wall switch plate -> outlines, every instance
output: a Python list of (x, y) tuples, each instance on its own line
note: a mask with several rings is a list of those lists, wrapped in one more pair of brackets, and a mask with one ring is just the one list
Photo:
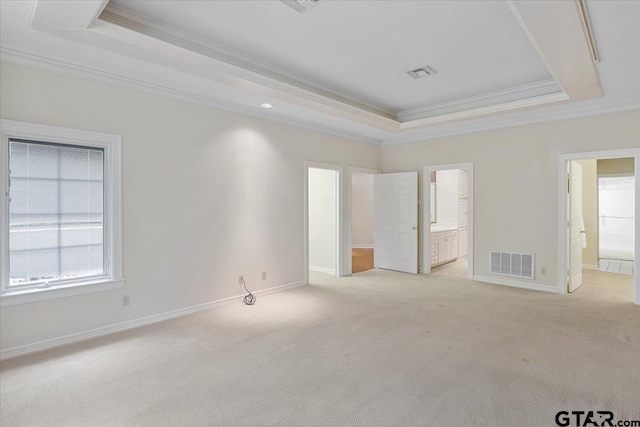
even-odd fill
[(125, 295), (123, 296), (122, 297), (122, 306), (129, 306), (130, 304), (130, 297), (129, 295)]
[(547, 269), (546, 267), (542, 267), (541, 269), (541, 273), (542, 275), (546, 275), (547, 273)]
[(239, 285), (243, 285), (244, 275), (239, 275), (239, 279), (238, 281)]
[(262, 271), (262, 281), (265, 281), (267, 278), (267, 271)]

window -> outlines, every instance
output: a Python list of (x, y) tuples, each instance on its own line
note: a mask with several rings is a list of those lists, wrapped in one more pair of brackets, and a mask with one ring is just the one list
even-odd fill
[(2, 153), (4, 200), (1, 216), (2, 234), (2, 292), (0, 300), (3, 306), (121, 287), (124, 283), (122, 277), (120, 169), (121, 140), (120, 136), (2, 120)]

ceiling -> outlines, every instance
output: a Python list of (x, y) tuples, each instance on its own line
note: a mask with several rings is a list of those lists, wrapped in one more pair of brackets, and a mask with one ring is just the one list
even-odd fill
[[(303, 15), (279, 1), (147, 1), (113, 0), (109, 4), (121, 7), (162, 24), (199, 37), (206, 41), (318, 86), (364, 102), (393, 114), (534, 83), (551, 83), (550, 87), (542, 85), (543, 94), (560, 90), (506, 3), (501, 1), (487, 2), (454, 1), (440, 2), (408, 1), (325, 1)], [(406, 72), (425, 65), (433, 66), (439, 74), (415, 80)]]
[[(640, 2), (585, 0), (600, 62), (593, 61), (589, 36), (579, 0), (558, 2), (514, 1), (324, 1), (302, 15), (278, 0), (246, 1), (151, 1), (95, 0), (71, 1), (0, 1), (0, 59), (250, 115), (367, 142), (391, 144), (516, 125), (640, 107)], [(427, 64), (439, 73), (415, 80), (405, 72)], [(269, 111), (258, 107), (266, 101), (276, 106)]]

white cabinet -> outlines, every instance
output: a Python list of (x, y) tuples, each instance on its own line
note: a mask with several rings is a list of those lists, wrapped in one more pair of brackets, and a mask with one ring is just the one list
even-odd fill
[(469, 203), (467, 199), (460, 199), (459, 202), (459, 221), (458, 223), (460, 228), (467, 227), (468, 227), (468, 203)]
[(431, 233), (430, 255), (431, 259), (431, 265), (433, 266), (456, 260), (458, 256), (458, 247), (459, 231), (455, 229), (453, 230), (449, 230)]
[(459, 199), (468, 199), (468, 172), (466, 169), (462, 170), (463, 169), (459, 170), (459, 177), (458, 181), (459, 189)]
[(456, 235), (456, 237), (452, 237), (452, 259), (457, 259), (459, 255), (459, 239)]
[(439, 239), (438, 244), (438, 262), (444, 262), (452, 259), (452, 245), (451, 238), (445, 238), (443, 239)]
[(468, 245), (469, 207), (468, 192), (469, 194), (468, 181), (468, 170), (459, 170), (459, 215), (458, 220), (459, 228), (458, 251), (458, 256), (463, 257), (468, 255)]
[(459, 243), (458, 248), (459, 246), (459, 256), (462, 257), (466, 256), (468, 253), (468, 228), (464, 227), (459, 229)]

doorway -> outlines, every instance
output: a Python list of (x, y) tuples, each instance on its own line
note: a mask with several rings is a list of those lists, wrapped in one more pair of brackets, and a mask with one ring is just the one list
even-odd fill
[[(346, 275), (352, 274), (354, 259), (351, 251), (357, 249), (358, 242), (354, 240), (354, 203), (358, 203), (358, 195), (353, 194), (356, 188), (352, 186), (353, 176), (357, 174), (366, 174), (373, 178), (373, 212), (364, 212), (369, 219), (373, 218), (373, 249), (369, 251), (368, 256), (373, 256), (373, 268), (391, 270), (415, 274), (418, 270), (418, 173), (414, 171), (409, 172), (381, 173), (377, 170), (353, 167), (349, 169), (347, 188), (347, 236), (345, 256)], [(371, 267), (371, 260), (366, 260), (365, 268)], [(371, 201), (369, 194), (367, 204)], [(363, 178), (368, 181), (372, 178)]]
[(305, 247), (305, 276), (308, 283), (310, 275), (321, 277), (322, 275), (339, 276), (341, 271), (341, 252), (340, 248), (341, 236), (340, 204), (341, 196), (340, 188), (342, 167), (338, 165), (305, 162), (305, 234), (306, 238)]
[(423, 225), (422, 240), (422, 272), (426, 274), (433, 273), (450, 277), (473, 279), (473, 163), (456, 164), (424, 166), (423, 171), (423, 211), (421, 216)]
[(375, 235), (374, 264), (378, 268), (414, 274), (418, 273), (418, 223), (419, 219), (418, 210), (418, 171), (387, 173), (376, 175), (374, 184), (375, 192), (374, 197)]
[(640, 281), (635, 273), (639, 264), (636, 255), (638, 248), (638, 180), (637, 168), (640, 150), (632, 149), (565, 155), (560, 155), (561, 191), (559, 196), (560, 214), (560, 253), (565, 255), (560, 257), (559, 293), (588, 292), (602, 296), (616, 294), (623, 299), (632, 299), (636, 304), (640, 304)]
[(374, 257), (375, 218), (374, 211), (375, 176), (379, 171), (361, 168), (349, 168), (349, 198), (350, 204), (348, 213), (349, 217), (348, 268), (348, 273), (356, 274), (375, 268)]

